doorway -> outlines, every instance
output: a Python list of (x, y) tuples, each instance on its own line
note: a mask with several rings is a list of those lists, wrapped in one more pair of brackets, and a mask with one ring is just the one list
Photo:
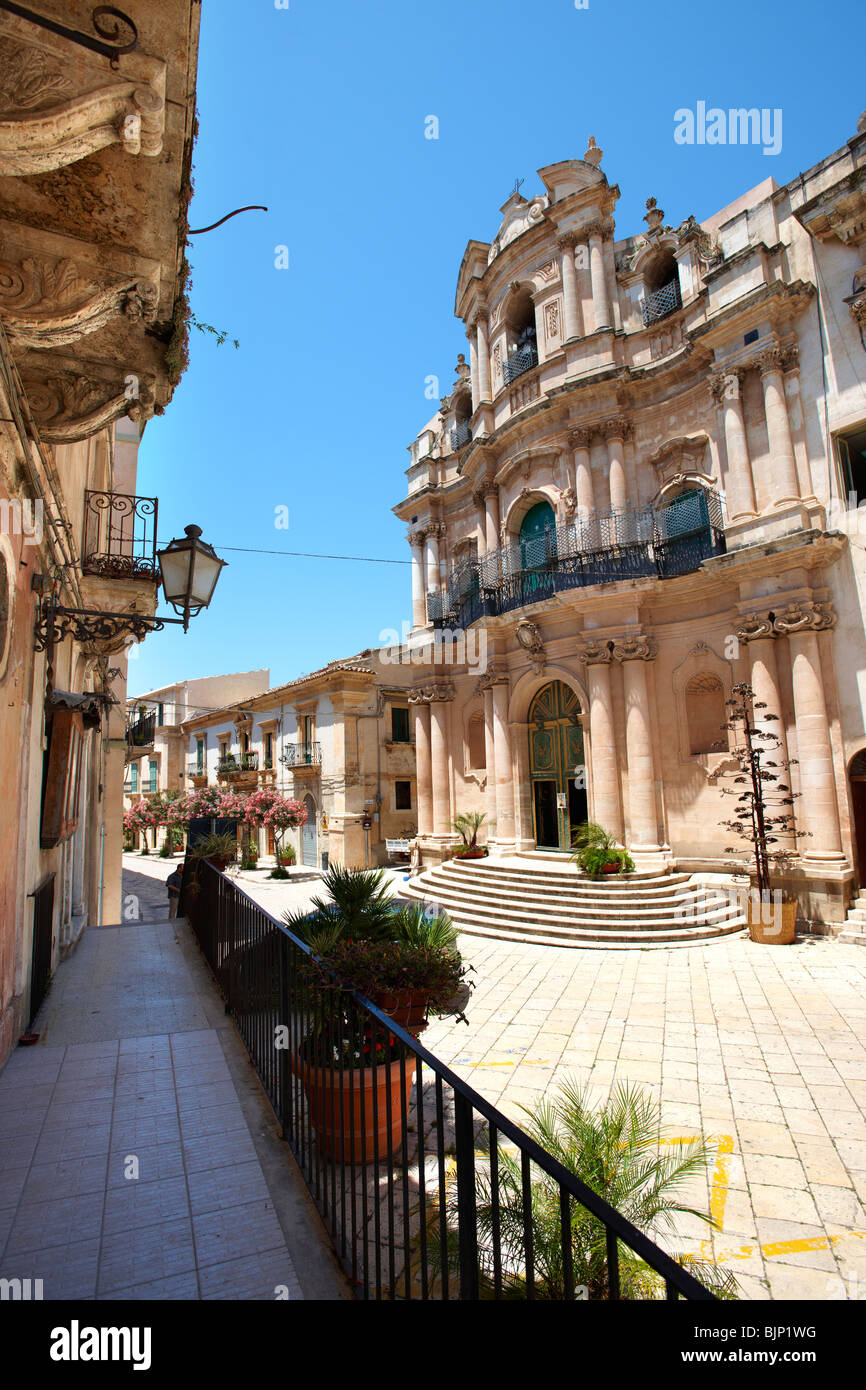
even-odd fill
[(866, 748), (855, 755), (849, 766), (849, 776), (853, 817), (854, 856), (858, 887), (862, 890), (866, 887)]
[(311, 795), (307, 794), (304, 799), (304, 803), (307, 813), (307, 819), (302, 828), (301, 836), (302, 850), (302, 862), (305, 867), (318, 868), (317, 856), (316, 806)]
[(587, 818), (587, 802), (582, 713), (578, 696), (562, 682), (557, 681), (545, 686), (533, 699), (529, 713), (529, 736), (530, 771), (533, 793), (534, 835), (537, 846), (571, 851), (573, 830)]
[(29, 1025), (33, 1022), (47, 993), (51, 971), (53, 938), (52, 940), (55, 885), (55, 876), (53, 873), (33, 894), (34, 904)]

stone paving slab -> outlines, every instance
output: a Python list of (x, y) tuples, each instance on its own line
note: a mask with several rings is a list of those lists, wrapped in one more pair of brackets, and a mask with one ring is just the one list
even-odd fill
[[(239, 1040), (231, 1026), (185, 921), (162, 921), (86, 931), (73, 955), (60, 965), (34, 1027), (41, 1044), (14, 1052), (0, 1076), (0, 1278), (43, 1279), (45, 1299), (347, 1299), (352, 1297)], [(143, 903), (149, 886), (128, 878), (123, 886)]]
[(866, 951), (825, 938), (806, 938), (789, 947), (765, 947), (741, 937), (687, 949), (624, 952), (540, 946), (462, 936), (459, 947), (476, 972), (466, 1027), (449, 1019), (434, 1021), (423, 1036), (426, 1046), (519, 1124), (526, 1119), (521, 1111), (567, 1076), (577, 1076), (602, 1100), (618, 1080), (638, 1082), (660, 1101), (667, 1134), (715, 1136), (716, 1163), (696, 1187), (697, 1202), (719, 1218), (721, 1231), (684, 1222), (681, 1246), (732, 1268), (745, 1298), (835, 1299), (866, 1296)]

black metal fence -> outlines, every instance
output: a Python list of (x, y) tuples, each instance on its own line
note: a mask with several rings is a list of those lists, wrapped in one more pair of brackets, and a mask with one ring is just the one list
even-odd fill
[(153, 744), (155, 734), (157, 715), (156, 710), (151, 713), (142, 715), (127, 725), (127, 742), (129, 747), (145, 747)]
[(708, 1290), (369, 1000), (330, 988), (304, 944), (211, 865), (200, 864), (195, 883), (187, 862), (182, 905), (346, 1270), (361, 1299), (620, 1299), (623, 1247), (632, 1271), (635, 1256), (653, 1271), (667, 1298), (712, 1299)]
[(685, 493), (664, 507), (648, 507), (596, 514), (551, 528), (542, 536), (488, 553), (453, 570), (444, 592), (427, 594), (428, 619), (437, 627), (457, 625), (464, 628), (481, 617), (496, 615), (552, 597), (555, 593), (580, 587), (652, 576), (670, 578), (696, 571), (705, 559), (725, 552), (721, 501), (716, 493), (702, 490)]

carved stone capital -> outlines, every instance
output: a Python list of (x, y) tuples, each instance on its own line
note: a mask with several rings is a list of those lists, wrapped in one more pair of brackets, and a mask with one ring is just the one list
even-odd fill
[(557, 246), (561, 253), (566, 254), (575, 248), (579, 240), (578, 234), (573, 231), (568, 231), (560, 234), (557, 238)]
[(728, 400), (736, 400), (740, 398), (742, 380), (746, 369), (739, 367), (734, 367), (715, 372), (710, 376), (710, 386), (714, 399), (719, 405)]
[(793, 372), (799, 370), (799, 347), (795, 344), (791, 344), (781, 349), (782, 370), (786, 372)]
[(606, 229), (606, 220), (600, 217), (591, 220), (580, 229), (580, 234), (581, 238), (603, 240)]
[(781, 350), (774, 346), (766, 349), (757, 356), (756, 363), (762, 378), (768, 375), (781, 373), (783, 369), (783, 359)]
[(479, 506), (483, 508), (486, 504), (486, 499), (490, 496), (498, 494), (498, 488), (496, 484), (490, 480), (484, 480), (477, 485), (472, 494), (473, 501)]
[(409, 543), (411, 547), (416, 548), (422, 547), (426, 539), (427, 534), (427, 530), (423, 528), (419, 528), (409, 533)]
[(656, 643), (644, 634), (623, 637), (614, 643), (613, 652), (614, 659), (620, 662), (635, 660), (650, 661), (656, 657), (658, 649)]
[(596, 431), (596, 427), (591, 425), (582, 425), (576, 427), (569, 432), (568, 437), (568, 442), (571, 450), (587, 449), (590, 447), (592, 439)]
[(601, 431), (606, 441), (615, 440), (626, 441), (631, 437), (632, 429), (631, 423), (620, 417), (606, 419), (601, 426)]
[(781, 635), (788, 635), (807, 630), (820, 631), (832, 629), (838, 620), (832, 604), (809, 601), (804, 603), (797, 602), (785, 608), (782, 613), (775, 617), (774, 630)]
[(509, 679), (508, 670), (501, 664), (493, 663), (488, 665), (484, 672), (480, 676), (476, 686), (476, 693), (483, 694), (497, 684), (507, 683)]
[(585, 665), (606, 664), (610, 664), (613, 658), (612, 644), (608, 640), (590, 639), (585, 644), (580, 654), (580, 658)]
[(756, 641), (775, 637), (772, 623), (768, 617), (762, 617), (755, 613), (750, 613), (743, 616), (735, 631), (739, 641), (745, 644)]

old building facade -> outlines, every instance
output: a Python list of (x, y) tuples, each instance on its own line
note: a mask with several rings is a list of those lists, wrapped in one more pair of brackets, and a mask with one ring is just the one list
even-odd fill
[(127, 649), (148, 628), (157, 604), (156, 499), (136, 496), (137, 453), (146, 421), (167, 406), (184, 364), (186, 321), (184, 246), (194, 125), (199, 6), (192, 0), (156, 0), (129, 15), (69, 0), (46, 0), (41, 11), (0, 12), (0, 646), (0, 780), (4, 793), (0, 814), (0, 1065), (34, 1014), (54, 966), (87, 924), (121, 921), (121, 852)]
[[(287, 834), (285, 842), (294, 845), (299, 865), (320, 869), (330, 862), (356, 868), (385, 863), (388, 839), (412, 839), (417, 829), (417, 794), (409, 690), (417, 670), (410, 663), (390, 662), (388, 653), (369, 650), (227, 707), (186, 720), (182, 728), (189, 739), (188, 790), (215, 784), (245, 793), (267, 786), (306, 805), (306, 825)], [(274, 853), (265, 831), (261, 831), (259, 849), (263, 857)]]
[(412, 693), (417, 751), (419, 848), (427, 865), (447, 855), (455, 811), (482, 809), (492, 853), (568, 848), (574, 825), (589, 816), (626, 844), (640, 870), (727, 871), (730, 809), (720, 789), (732, 768), (725, 704), (737, 682), (751, 682), (790, 760), (797, 835), (785, 880), (814, 924), (839, 924), (866, 869), (863, 552), (855, 506), (866, 485), (866, 118), (857, 133), (815, 167), (780, 188), (771, 178), (701, 224), (690, 215), (669, 226), (654, 197), (647, 200), (646, 231), (618, 237), (613, 220), (619, 191), (601, 169), (603, 154), (592, 137), (584, 158), (543, 167), (537, 196), (510, 195), (493, 242), (469, 242), (459, 271), (455, 312), (466, 328), (469, 362), (461, 354), (452, 391), (411, 447), (407, 497), (394, 510), (407, 523), (413, 563), (413, 647), (440, 640)]

